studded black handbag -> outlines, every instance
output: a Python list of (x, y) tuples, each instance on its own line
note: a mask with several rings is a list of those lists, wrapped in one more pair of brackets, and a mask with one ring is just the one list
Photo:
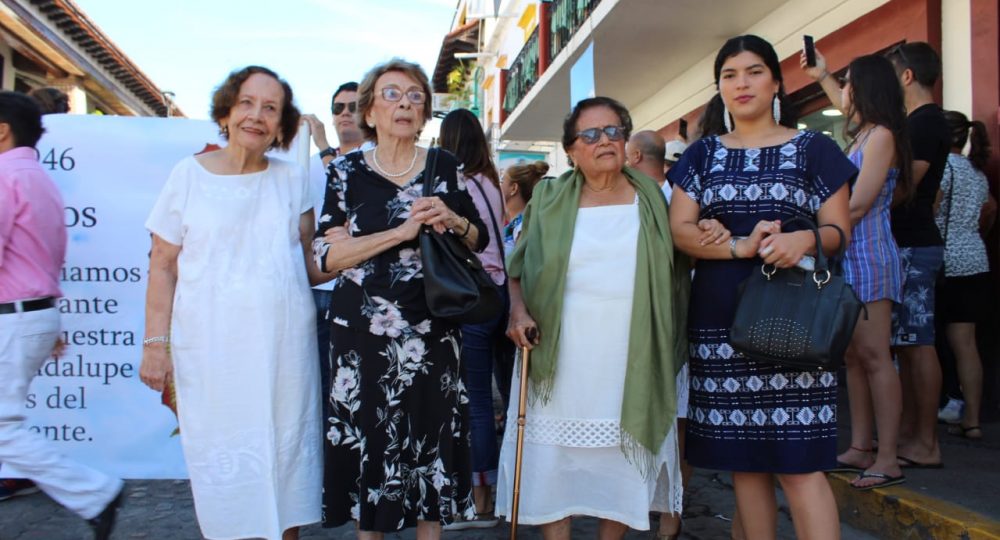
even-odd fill
[[(487, 322), (500, 315), (503, 305), (499, 291), (477, 257), (460, 238), (449, 232), (437, 233), (432, 227), (424, 226), (419, 235), (425, 296), (430, 312), (435, 316), (461, 324), (474, 324)], [(428, 197), (433, 195), (437, 159), (440, 149), (428, 149), (427, 164), (424, 177), (423, 196)]]
[[(815, 224), (803, 218), (795, 218), (783, 223), (783, 227), (797, 222), (804, 224), (815, 234), (817, 250), (815, 268), (811, 272), (798, 267), (782, 269), (766, 264), (740, 284), (738, 305), (730, 332), (730, 342), (735, 349), (751, 359), (801, 369), (834, 371), (840, 366), (864, 305), (843, 277), (831, 271), (828, 260), (823, 252), (821, 237)], [(844, 232), (835, 226), (841, 236), (841, 252), (846, 248)]]

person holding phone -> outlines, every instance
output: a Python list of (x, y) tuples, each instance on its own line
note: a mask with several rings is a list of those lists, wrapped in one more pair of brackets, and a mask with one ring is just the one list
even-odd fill
[[(846, 152), (860, 172), (852, 187), (850, 202), (852, 240), (843, 259), (844, 276), (866, 307), (868, 317), (859, 319), (845, 358), (851, 419), (851, 440), (849, 448), (839, 456), (835, 470), (859, 474), (851, 485), (862, 490), (902, 483), (905, 479), (897, 462), (896, 448), (902, 407), (900, 382), (893, 364), (890, 346), (893, 306), (901, 301), (903, 276), (898, 247), (891, 233), (890, 210), (895, 190), (910, 193), (912, 180), (910, 152), (903, 95), (891, 63), (880, 55), (860, 56), (851, 62), (846, 75), (839, 85), (829, 73), (825, 57), (814, 48), (812, 68), (804, 51), (799, 62), (807, 75), (819, 83), (833, 105), (845, 114), (844, 132), (850, 143)], [(876, 426), (880, 443), (876, 452), (873, 448), (871, 434)]]
[[(738, 285), (765, 263), (787, 269), (818, 248), (812, 231), (783, 231), (782, 222), (797, 216), (818, 222), (823, 247), (829, 255), (841, 250), (843, 241), (835, 226), (849, 233), (848, 183), (858, 172), (832, 140), (814, 131), (797, 131), (795, 118), (786, 100), (779, 60), (771, 44), (756, 35), (744, 35), (729, 39), (715, 56), (714, 71), (726, 133), (702, 138), (691, 145), (667, 175), (674, 184), (670, 220), (678, 248), (698, 261), (692, 287), (688, 325), (690, 348), (690, 386), (685, 457), (694, 467), (732, 471), (741, 526), (747, 538), (775, 538), (777, 507), (773, 479), (776, 475), (788, 500), (798, 538), (831, 539), (839, 537), (839, 519), (833, 493), (822, 471), (836, 464), (836, 373), (800, 370), (752, 360), (735, 350), (728, 338), (739, 298)], [(698, 226), (705, 219), (717, 220), (732, 236), (728, 242), (718, 242), (721, 233)]]

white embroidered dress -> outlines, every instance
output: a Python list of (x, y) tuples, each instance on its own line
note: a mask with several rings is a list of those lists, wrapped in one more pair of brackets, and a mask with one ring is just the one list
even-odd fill
[(181, 246), (171, 324), (171, 347), (178, 401), (180, 434), (202, 534), (211, 539), (263, 538), (279, 540), (284, 529), (319, 521), (322, 474), (320, 431), (318, 363), (315, 330), (315, 310), (308, 283), (299, 232), (300, 215), (312, 207), (306, 176), (299, 166), (271, 158), (267, 169), (257, 173), (226, 176), (211, 174), (191, 156), (174, 168), (145, 226), (169, 243)]
[[(582, 208), (578, 210), (567, 273), (555, 380), (551, 398), (544, 404), (537, 399), (529, 382), (519, 515), (519, 523), (533, 525), (548, 523), (573, 515), (586, 515), (617, 521), (637, 530), (649, 529), (648, 511), (680, 511), (682, 495), (675, 428), (671, 430), (655, 462), (662, 477), (645, 479), (637, 466), (627, 461), (620, 447), (620, 419), (625, 380), (640, 221), (638, 204)], [(496, 510), (498, 516), (510, 516), (515, 457), (516, 426), (520, 367), (515, 367), (508, 417), (499, 465)]]

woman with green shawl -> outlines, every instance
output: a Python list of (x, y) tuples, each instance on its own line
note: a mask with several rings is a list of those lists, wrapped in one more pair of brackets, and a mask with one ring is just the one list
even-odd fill
[[(649, 530), (648, 511), (678, 513), (682, 494), (677, 452), (675, 377), (687, 348), (683, 338), (687, 270), (675, 260), (665, 198), (654, 180), (625, 166), (625, 145), (632, 128), (629, 112), (613, 98), (597, 97), (578, 102), (564, 124), (562, 144), (576, 168), (557, 178), (539, 183), (524, 213), (523, 232), (508, 260), (512, 304), (508, 335), (518, 346), (531, 348), (519, 523), (540, 525), (545, 540), (570, 538), (570, 515), (599, 517), (601, 539), (621, 538), (628, 528)], [(510, 516), (516, 423), (508, 422), (500, 460), (497, 514)], [(518, 399), (511, 395), (509, 417), (515, 417)], [(534, 340), (528, 341), (529, 328), (537, 331)], [(512, 389), (519, 386), (516, 369)]]

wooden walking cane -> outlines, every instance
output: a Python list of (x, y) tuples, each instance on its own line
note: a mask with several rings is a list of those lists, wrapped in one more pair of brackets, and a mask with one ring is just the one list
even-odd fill
[[(519, 508), (520, 484), (522, 468), (522, 461), (524, 438), (527, 394), (528, 384), (528, 371), (530, 351), (529, 347), (522, 347), (520, 382), (518, 408), (515, 462), (511, 514), (511, 527), (510, 540), (516, 540)], [(535, 328), (529, 328), (526, 332), (526, 338), (533, 342), (537, 334)]]

